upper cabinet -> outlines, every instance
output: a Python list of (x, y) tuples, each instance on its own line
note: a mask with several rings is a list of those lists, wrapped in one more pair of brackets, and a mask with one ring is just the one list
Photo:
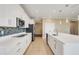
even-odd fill
[(20, 12), (19, 17), (20, 18), (25, 21), (25, 26), (22, 28), (27, 28), (29, 23), (30, 19), (23, 9), (24, 8), (19, 7), (20, 10), (18, 11)]
[(16, 17), (17, 17), (25, 21), (25, 25), (24, 28), (28, 27), (28, 21), (26, 21), (30, 19), (21, 7), (20, 5), (16, 4), (3, 4), (5, 5), (0, 5), (0, 26), (12, 27), (16, 27)]
[(0, 12), (0, 26), (1, 26), (4, 27), (2, 26), (11, 27), (16, 27), (16, 21), (17, 13), (16, 6), (14, 5), (0, 5), (0, 9), (1, 7)]

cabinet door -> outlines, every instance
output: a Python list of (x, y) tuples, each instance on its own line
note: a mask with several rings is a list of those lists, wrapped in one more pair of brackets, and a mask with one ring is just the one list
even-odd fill
[(20, 38), (21, 44), (19, 45), (20, 49), (19, 48), (17, 54), (23, 54), (28, 47), (31, 42), (32, 38), (31, 39), (31, 34), (29, 34), (25, 36)]
[(6, 5), (6, 11), (5, 9), (6, 13), (5, 11), (6, 17), (5, 21), (6, 19), (8, 23), (8, 25), (6, 26), (11, 27), (16, 27), (16, 18), (18, 14), (17, 13), (17, 7), (19, 6), (15, 5)]
[(16, 17), (17, 13), (17, 8), (16, 10), (17, 6), (16, 5), (12, 5), (11, 3), (11, 5), (7, 4), (3, 5), (0, 5), (0, 26), (4, 26), (9, 27), (10, 26), (11, 27), (15, 27), (16, 24), (15, 19), (17, 16)]
[(52, 48), (55, 55), (56, 49), (56, 42), (57, 44), (56, 38), (52, 37)]
[(5, 5), (0, 5), (0, 26), (7, 26), (8, 25), (8, 21), (6, 19), (5, 21), (6, 17), (6, 9)]
[(55, 41), (53, 37), (49, 35), (48, 36), (48, 43), (53, 52), (55, 53)]
[(64, 49), (63, 44), (61, 41), (57, 40), (56, 41), (56, 45), (55, 54), (58, 55), (62, 55), (63, 53), (63, 47)]
[(28, 34), (27, 39), (28, 45), (29, 47), (30, 42), (31, 44), (32, 38), (32, 34), (30, 34), (32, 33)]
[(24, 11), (21, 7), (20, 5), (14, 4), (9, 5), (11, 4), (6, 4), (4, 5), (0, 5), (0, 26), (12, 27), (16, 27), (16, 17), (20, 18), (24, 20), (25, 20), (25, 24), (24, 28), (28, 27), (28, 22), (30, 18), (26, 15)]
[(8, 19), (8, 27), (16, 27), (16, 17), (13, 18), (13, 17), (10, 19)]
[(26, 36), (25, 36), (18, 38), (19, 42), (20, 42), (22, 43), (17, 46), (18, 47), (20, 48), (15, 52), (18, 54), (23, 54), (25, 51), (27, 47), (26, 42), (26, 38), (27, 40)]
[(52, 49), (52, 46), (51, 48), (52, 44), (50, 35), (48, 35), (48, 43), (51, 49)]

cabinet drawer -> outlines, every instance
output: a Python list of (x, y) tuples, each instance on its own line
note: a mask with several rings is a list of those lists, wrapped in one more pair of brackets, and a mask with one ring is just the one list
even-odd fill
[(48, 36), (48, 43), (54, 54), (56, 51), (56, 39), (49, 35)]
[(63, 43), (61, 41), (57, 40), (56, 42), (56, 46), (55, 53), (57, 55), (62, 55), (63, 53)]

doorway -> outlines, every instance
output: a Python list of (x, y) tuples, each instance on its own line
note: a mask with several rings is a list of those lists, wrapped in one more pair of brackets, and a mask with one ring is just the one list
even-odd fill
[(78, 21), (70, 21), (70, 34), (77, 35), (78, 35)]
[(42, 20), (36, 20), (35, 23), (35, 36), (38, 37), (42, 37)]

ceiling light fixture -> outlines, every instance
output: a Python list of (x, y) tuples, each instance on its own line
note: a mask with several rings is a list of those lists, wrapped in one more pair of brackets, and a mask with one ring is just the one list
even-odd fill
[(62, 12), (62, 10), (59, 10), (59, 12)]
[(60, 24), (62, 24), (61, 20), (60, 19)]
[(65, 7), (69, 7), (69, 4), (66, 4)]
[(78, 21), (79, 19), (79, 14), (78, 16)]
[(66, 19), (66, 23), (68, 23), (69, 22), (67, 17)]

